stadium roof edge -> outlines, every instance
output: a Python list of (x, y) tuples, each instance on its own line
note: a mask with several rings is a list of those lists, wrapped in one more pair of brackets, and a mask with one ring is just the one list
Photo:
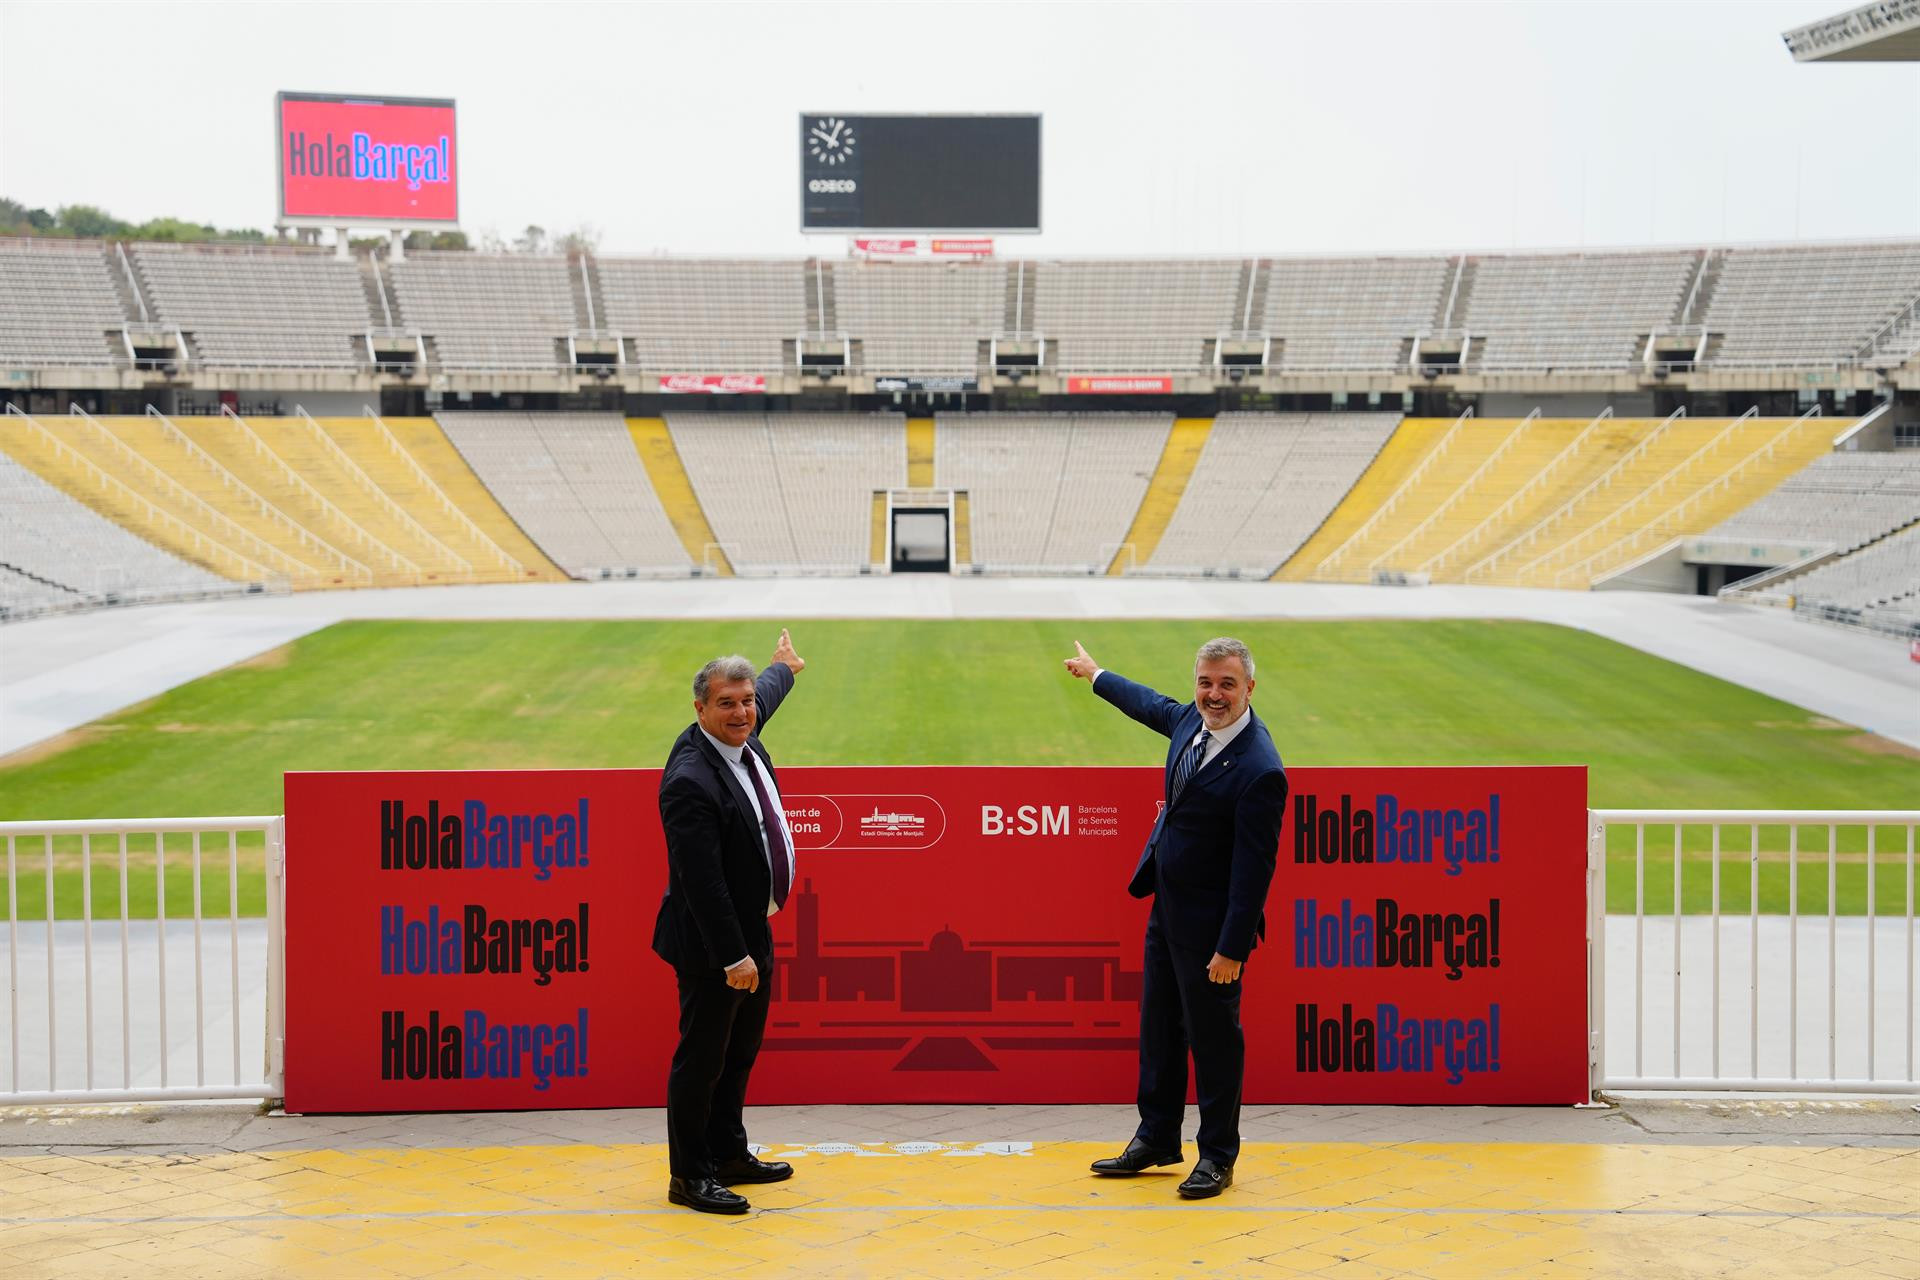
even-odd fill
[[(1920, 236), (1879, 236), (1740, 241), (1688, 241), (1638, 245), (1431, 248), (1294, 252), (1251, 251), (1228, 253), (1170, 254), (1133, 253), (1000, 255), (988, 262), (1244, 262), (1251, 258), (1275, 261), (1350, 261), (1398, 259), (1602, 256), (1698, 252), (1702, 250), (1782, 250), (1920, 245)], [(843, 258), (820, 254), (663, 253), (595, 252), (588, 255), (602, 262), (687, 262), (800, 263), (814, 258), (865, 262), (885, 266), (947, 266), (978, 260), (960, 258), (903, 260)], [(332, 247), (273, 242), (185, 242), (128, 240), (130, 245), (159, 247), (162, 251), (333, 256)], [(509, 251), (459, 250), (410, 250), (407, 258), (448, 257), (524, 260), (530, 257), (563, 257), (558, 253), (534, 255)], [(0, 244), (29, 243), (52, 250), (102, 244), (114, 239), (9, 235), (0, 232)]]
[[(1741, 241), (1686, 241), (1639, 245), (1438, 248), (1280, 252), (1260, 250), (1226, 253), (1165, 254), (1133, 253), (997, 255), (986, 261), (1055, 262), (1244, 262), (1251, 258), (1281, 261), (1339, 260), (1346, 261), (1391, 258), (1417, 258), (1636, 255), (1700, 251), (1704, 249), (1775, 250), (1920, 245), (1920, 235), (1878, 236)], [(601, 261), (667, 261), (798, 262), (820, 257), (832, 261), (860, 261), (883, 265), (954, 265), (969, 259), (863, 259), (822, 254), (788, 255), (757, 255), (733, 253), (642, 253), (603, 251), (590, 255)], [(430, 254), (463, 254), (464, 250), (410, 251), (409, 257)]]
[(1876, 0), (1872, 3), (1782, 33), (1783, 42), (1796, 62), (1901, 62), (1920, 61), (1920, 0)]

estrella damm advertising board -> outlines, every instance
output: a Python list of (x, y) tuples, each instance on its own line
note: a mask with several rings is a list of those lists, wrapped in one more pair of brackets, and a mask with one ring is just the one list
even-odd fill
[[(672, 972), (647, 948), (667, 874), (654, 770), (288, 774), (286, 1106), (297, 1112), (661, 1105), (678, 1016)], [(1120, 1103), (1134, 1097), (1143, 934), (1150, 905), (1124, 891), (1164, 792), (1161, 768), (886, 767), (787, 767), (778, 776), (798, 866), (792, 898), (774, 920), (773, 1007), (749, 1102), (758, 1103)], [(1241, 1008), (1247, 1039), (1246, 1102), (1575, 1103), (1587, 1097), (1585, 769), (1529, 768), (1294, 768), (1261, 942), (1249, 959)]]
[(458, 159), (454, 104), (451, 100), (311, 94), (282, 92), (275, 98), (281, 222), (292, 225), (331, 225), (360, 222), (392, 227), (453, 225), (458, 222)]

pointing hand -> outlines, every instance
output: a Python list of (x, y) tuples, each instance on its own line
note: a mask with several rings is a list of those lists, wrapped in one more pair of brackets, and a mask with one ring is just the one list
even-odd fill
[(1064, 660), (1066, 668), (1073, 676), (1091, 681), (1100, 669), (1096, 661), (1091, 657), (1080, 643), (1075, 641), (1076, 656)]
[(796, 676), (806, 667), (806, 661), (797, 655), (792, 646), (788, 629), (782, 628), (771, 662), (785, 664)]

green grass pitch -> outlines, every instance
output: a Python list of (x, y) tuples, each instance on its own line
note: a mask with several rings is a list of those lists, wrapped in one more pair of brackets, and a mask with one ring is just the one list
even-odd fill
[[(1586, 763), (1593, 805), (1604, 807), (1854, 808), (1911, 806), (1920, 795), (1920, 758), (1879, 738), (1586, 633), (1541, 624), (1487, 621), (884, 621), (805, 621), (793, 624), (796, 647), (811, 665), (766, 736), (782, 764), (1147, 764), (1163, 759), (1164, 740), (1121, 716), (1061, 669), (1076, 639), (1106, 666), (1184, 697), (1197, 643), (1222, 632), (1246, 639), (1260, 664), (1255, 702), (1289, 765)], [(360, 622), (337, 625), (0, 762), (0, 819), (269, 814), (282, 810), (280, 773), (292, 769), (656, 766), (691, 716), (690, 673), (707, 657), (736, 650), (765, 662), (780, 623), (732, 621)], [(1905, 903), (1905, 834), (1884, 831), (1877, 866), (1877, 906), (1892, 911)], [(1786, 910), (1785, 830), (1760, 831), (1761, 910)], [(1802, 831), (1801, 910), (1826, 911), (1825, 828)], [(1672, 910), (1671, 834), (1651, 833), (1645, 869), (1647, 909)], [(37, 841), (18, 848), (21, 918), (44, 915), (44, 851)], [(81, 899), (79, 846), (55, 847), (55, 914), (77, 917)], [(1682, 855), (1684, 909), (1708, 905), (1712, 872), (1702, 835)], [(1749, 863), (1743, 830), (1728, 840), (1722, 909), (1746, 911)], [(133, 841), (127, 909), (148, 916), (155, 908), (151, 842)], [(1865, 844), (1843, 848), (1836, 908), (1853, 913), (1865, 908)], [(95, 844), (94, 911), (119, 915), (118, 846)], [(1616, 839), (1610, 859), (1610, 908), (1633, 908), (1632, 844)], [(209, 910), (224, 913), (228, 892), (225, 847), (206, 850), (201, 892)], [(261, 910), (259, 852), (242, 847), (238, 890), (243, 912)], [(169, 876), (168, 915), (191, 911), (187, 878)], [(169, 864), (184, 868), (184, 841), (169, 841)]]

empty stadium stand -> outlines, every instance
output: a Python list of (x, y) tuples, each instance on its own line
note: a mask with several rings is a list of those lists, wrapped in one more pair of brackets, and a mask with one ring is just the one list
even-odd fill
[(188, 246), (168, 244), (136, 244), (129, 247), (130, 258), (157, 321), (184, 332), (197, 359), (206, 366), (220, 368), (355, 368), (369, 361), (364, 339), (371, 322), (358, 266), (324, 251), (268, 246)]
[[(1278, 258), (1259, 264), (1244, 308), (1275, 342), (1279, 368), (1288, 371), (1389, 371), (1404, 365), (1410, 338), (1432, 329), (1442, 321), (1450, 274), (1447, 258), (1427, 257), (1349, 259)], [(1264, 290), (1264, 305), (1255, 307), (1256, 296)]]
[(0, 237), (0, 364), (26, 368), (38, 366), (108, 366), (123, 363), (131, 357), (123, 334), (129, 318), (112, 277), (108, 255), (112, 248), (100, 242)]
[(472, 581), (518, 580), (553, 581), (566, 577), (505, 511), (432, 418), (320, 418), (317, 425), (402, 509), (473, 566)]
[(637, 365), (654, 372), (779, 373), (787, 362), (782, 349), (808, 327), (804, 265), (795, 260), (713, 260), (601, 257), (596, 260), (606, 327), (631, 340)]
[(653, 391), (662, 373), (731, 373), (800, 379), (803, 342), (847, 342), (854, 357), (848, 377), (1011, 377), (982, 362), (983, 348), (997, 340), (1047, 344), (1022, 377), (1115, 373), (1308, 380), (1391, 374), (1404, 390), (1431, 368), (1456, 376), (1649, 375), (1651, 359), (1669, 376), (1820, 368), (1865, 371), (1906, 362), (1920, 349), (1920, 241), (1561, 253), (1134, 260), (1068, 259), (907, 262), (430, 252), (358, 264), (299, 246), (120, 244), (0, 236), (0, 362), (12, 367), (131, 366), (130, 324), (186, 334), (182, 371), (307, 370), (319, 377), (398, 376), (417, 359), (376, 368), (370, 335), (402, 351), (422, 339), (428, 369), (460, 379), (502, 374), (571, 376), (570, 341), (593, 338), (602, 373)]
[(1850, 362), (1863, 353), (1882, 329), (1920, 295), (1920, 243), (1733, 249), (1721, 254), (1717, 284), (1704, 316), (1709, 331), (1720, 336), (1709, 362), (1717, 366), (1781, 367), (1823, 367)]
[(518, 524), (552, 561), (572, 576), (584, 578), (689, 572), (693, 566), (648, 477), (624, 418), (613, 414), (538, 414), (443, 412), (436, 419), (470, 466)]
[(1400, 420), (1397, 414), (1253, 414), (1229, 413), (1217, 418), (1185, 493), (1148, 563), (1155, 572), (1188, 573), (1222, 570), (1266, 576), (1282, 564), (1311, 536), (1374, 460)]
[[(410, 449), (379, 419), (328, 420), (221, 417), (171, 419), (156, 413), (141, 417), (9, 417), (0, 430), (0, 450), (95, 511), (186, 561), (231, 580), (308, 588), (523, 580), (558, 577), (551, 565), (504, 528), (491, 498), (451, 467), (445, 454)], [(491, 535), (480, 527), (480, 519), (496, 525)]]
[(969, 493), (971, 563), (990, 572), (1105, 572), (1125, 540), (1173, 426), (1170, 414), (1048, 415), (1000, 414), (988, 415), (941, 414), (937, 418), (935, 478), (938, 485)]
[[(1860, 436), (1870, 447), (1913, 432), (1913, 397), (1920, 392), (1920, 240), (1583, 253), (881, 262), (422, 252), (398, 262), (289, 245), (177, 245), (0, 237), (0, 460), (16, 507), (0, 526), (0, 609), (25, 613), (159, 593), (749, 572), (870, 573), (888, 546), (888, 509), (921, 500), (952, 513), (954, 563), (992, 573), (1231, 574), (1324, 582), (1443, 582), (1584, 589), (1595, 585), (1677, 586), (1680, 562), (1705, 566), (1694, 582), (1780, 564), (1761, 585), (1846, 622), (1920, 611), (1901, 578), (1920, 516), (1920, 457), (1898, 453), (1830, 453), (1838, 421), (1877, 397), (1890, 420)], [(673, 389), (754, 391), (736, 412), (672, 412), (663, 417), (531, 410), (561, 404), (660, 413), (660, 379), (670, 374), (748, 374), (746, 381)], [(259, 416), (247, 404), (468, 404), (438, 417)], [(1409, 399), (1458, 418), (1360, 411)], [(49, 412), (70, 406), (158, 407), (138, 416)], [(1218, 404), (1319, 407), (1320, 412), (1220, 412)], [(1144, 380), (1117, 387), (1070, 383), (1076, 372)], [(1712, 544), (1750, 544), (1726, 563), (1711, 561)], [(883, 413), (831, 412), (835, 404), (899, 406)]]
[(1049, 339), (1058, 368), (1078, 372), (1161, 372), (1202, 368), (1205, 342), (1238, 325), (1233, 308), (1246, 262), (1242, 260), (1137, 261), (1041, 260), (1027, 276), (1034, 281), (1033, 315), (1035, 331)]
[(583, 324), (577, 317), (567, 258), (557, 256), (451, 253), (416, 254), (390, 265), (390, 275), (402, 322), (433, 341), (439, 366), (451, 370), (531, 370), (559, 368), (566, 339)]
[(0, 619), (16, 619), (47, 611), (105, 603), (205, 597), (244, 590), (145, 541), (92, 510), (10, 458), (0, 454)]
[(1410, 420), (1325, 526), (1279, 572), (1282, 579), (1365, 582), (1421, 574), (1428, 580), (1582, 589), (1674, 538), (1703, 531), (1768, 491), (1830, 447), (1835, 425), (1810, 415), (1797, 419), (1617, 419), (1604, 415), (1593, 420)]
[(697, 413), (667, 416), (668, 427), (718, 542), (736, 572), (763, 573), (782, 571), (856, 573), (870, 565), (872, 493), (905, 485), (907, 474), (905, 419), (897, 414), (832, 414)]
[(628, 419), (628, 430), (661, 505), (691, 562), (722, 576), (732, 576), (733, 569), (708, 521), (664, 418)]
[(1881, 609), (1910, 614), (1920, 602), (1920, 526), (1911, 526), (1880, 539), (1849, 554), (1790, 579), (1781, 588), (1794, 595), (1797, 607), (1831, 610)]
[(1804, 469), (1788, 477), (1780, 487), (1709, 530), (1709, 537), (1754, 541), (1823, 542), (1842, 552), (1863, 545), (1920, 520), (1920, 451), (1831, 453), (1818, 457)]
[(1183, 498), (1208, 441), (1214, 424), (1211, 418), (1179, 418), (1172, 424), (1160, 457), (1123, 542), (1106, 570), (1116, 576), (1139, 569), (1153, 558)]
[(861, 345), (863, 369), (879, 375), (895, 373), (972, 377), (980, 372), (980, 343), (1000, 332), (1006, 307), (1006, 264), (880, 262), (835, 263), (833, 275), (837, 327)]
[(1642, 357), (1648, 335), (1675, 322), (1700, 259), (1697, 252), (1653, 254), (1511, 255), (1476, 257), (1461, 322), (1476, 344), (1474, 365), (1485, 370), (1601, 370), (1628, 367)]

